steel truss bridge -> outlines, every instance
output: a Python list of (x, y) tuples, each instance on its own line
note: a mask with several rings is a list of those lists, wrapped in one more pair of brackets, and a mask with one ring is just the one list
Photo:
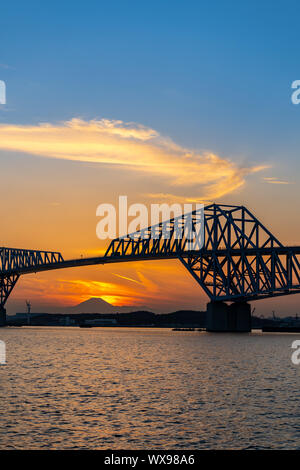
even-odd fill
[[(144, 260), (179, 259), (195, 280), (207, 294), (212, 302), (244, 302), (271, 297), (300, 293), (300, 246), (284, 246), (246, 207), (217, 204), (212, 204), (204, 207), (201, 214), (198, 210), (149, 227), (132, 234), (112, 240), (103, 256), (65, 260), (60, 252), (54, 252), (8, 248), (4, 247), (0, 248), (0, 311), (5, 315), (5, 304), (20, 276), (30, 273), (81, 266)], [(201, 234), (192, 245), (189, 234), (183, 230), (188, 219), (193, 231)], [(201, 230), (197, 232), (200, 223)]]

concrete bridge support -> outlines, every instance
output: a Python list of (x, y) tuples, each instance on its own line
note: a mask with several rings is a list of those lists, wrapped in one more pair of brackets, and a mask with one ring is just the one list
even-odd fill
[(223, 302), (209, 302), (207, 305), (207, 331), (216, 332), (251, 332), (251, 306), (246, 302), (238, 302), (228, 305)]
[(0, 306), (0, 327), (5, 326), (6, 324), (6, 310), (5, 308)]

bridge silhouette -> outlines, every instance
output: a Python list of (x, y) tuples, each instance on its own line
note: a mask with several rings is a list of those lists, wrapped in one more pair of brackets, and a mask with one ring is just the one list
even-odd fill
[[(211, 204), (204, 207), (201, 220), (199, 210), (173, 218), (129, 235), (112, 240), (103, 256), (64, 260), (63, 256), (58, 252), (19, 249), (2, 247), (0, 251), (0, 325), (5, 325), (6, 317), (5, 304), (20, 276), (31, 273), (82, 266), (145, 260), (178, 259), (207, 294), (210, 300), (208, 307), (208, 329), (215, 331), (250, 331), (250, 308), (249, 301), (298, 293), (300, 292), (300, 246), (284, 246), (246, 207), (220, 204)], [(183, 232), (187, 218), (191, 221), (192, 231), (196, 231), (196, 227), (200, 219), (202, 226), (201, 244), (190, 249), (189, 237)], [(182, 232), (182, 237), (178, 239), (178, 230)], [(227, 302), (232, 302), (228, 307)]]

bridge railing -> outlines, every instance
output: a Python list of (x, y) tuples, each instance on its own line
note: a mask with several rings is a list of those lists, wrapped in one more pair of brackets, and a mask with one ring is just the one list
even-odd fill
[(46, 251), (33, 250), (10, 248), (4, 247), (0, 247), (0, 275), (25, 268), (33, 267), (37, 267), (43, 265), (58, 263), (64, 261), (63, 257), (60, 252)]

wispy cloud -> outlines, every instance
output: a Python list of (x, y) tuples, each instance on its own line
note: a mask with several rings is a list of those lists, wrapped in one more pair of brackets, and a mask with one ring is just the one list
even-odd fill
[[(55, 289), (53, 287), (53, 295), (56, 296), (61, 292), (71, 300), (81, 301), (86, 300), (91, 297), (99, 297), (115, 305), (128, 305), (141, 304), (144, 300), (151, 299), (153, 295), (157, 290), (157, 285), (140, 273), (137, 273), (142, 282), (135, 282), (141, 286), (139, 288), (116, 282), (105, 282), (101, 281), (77, 279), (73, 280), (60, 279), (59, 281), (53, 282), (53, 286), (58, 286), (54, 294)], [(127, 279), (126, 276), (121, 276), (121, 275), (116, 277)], [(132, 281), (134, 281), (133, 279), (127, 278)]]
[(142, 282), (136, 280), (126, 276), (121, 275), (114, 273), (113, 274), (117, 277), (128, 281), (142, 285)]
[(113, 165), (117, 167), (146, 172), (156, 178), (160, 178), (164, 188), (161, 194), (154, 194), (158, 197), (176, 199), (184, 192), (184, 196), (180, 200), (194, 198), (204, 200), (217, 198), (234, 191), (244, 185), (247, 175), (262, 170), (266, 166), (239, 166), (234, 162), (210, 152), (200, 152), (182, 147), (173, 142), (170, 138), (162, 136), (155, 130), (138, 124), (106, 119), (86, 121), (75, 118), (69, 121), (57, 124), (46, 123), (34, 126), (7, 124), (0, 125), (0, 150), (17, 151), (43, 157)]
[(5, 63), (0, 63), (0, 68), (8, 70), (15, 70), (15, 68)]

